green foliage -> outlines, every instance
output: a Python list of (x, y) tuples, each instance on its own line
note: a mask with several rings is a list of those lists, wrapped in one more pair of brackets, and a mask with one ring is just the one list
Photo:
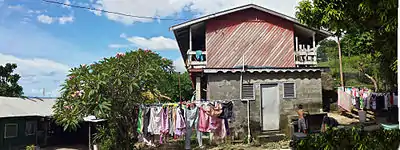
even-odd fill
[(25, 149), (28, 150), (35, 150), (35, 145), (28, 145), (28, 147), (27, 145)]
[(311, 150), (309, 149), (318, 150), (351, 150), (355, 149), (362, 150), (383, 150), (381, 149), (395, 150), (399, 147), (400, 141), (400, 130), (385, 130), (381, 129), (376, 131), (368, 132), (369, 131), (364, 131), (360, 128), (353, 127), (349, 129), (344, 128), (340, 129), (336, 128), (329, 128), (325, 133), (309, 135), (306, 139), (301, 140), (296, 143), (294, 147), (299, 150)]
[(333, 32), (338, 36), (342, 36), (342, 34), (346, 34), (347, 37), (342, 39), (345, 45), (350, 45), (350, 47), (342, 46), (343, 56), (351, 56), (354, 54), (371, 54), (374, 62), (376, 62), (379, 66), (379, 71), (382, 78), (382, 82), (386, 84), (391, 88), (395, 87), (397, 82), (395, 68), (391, 66), (397, 58), (396, 54), (397, 46), (397, 9), (398, 5), (396, 0), (383, 0), (379, 1), (361, 0), (337, 0), (333, 1), (325, 0), (316, 0), (312, 1), (308, 0), (302, 0), (297, 8), (296, 16), (301, 22), (313, 27), (326, 29)]
[[(183, 73), (171, 73), (171, 75), (166, 77), (167, 78), (159, 83), (163, 86), (160, 86), (160, 92), (165, 93), (166, 93), (167, 96), (171, 98), (171, 100), (176, 102), (179, 101), (180, 97), (180, 93), (182, 95), (182, 99), (185, 100), (189, 100), (193, 95), (192, 82), (190, 79), (189, 73), (187, 72)], [(179, 79), (180, 81), (180, 90), (179, 87)]]
[[(106, 58), (90, 65), (82, 65), (76, 68), (71, 68), (68, 78), (62, 86), (62, 92), (61, 96), (57, 101), (54, 108), (56, 122), (64, 127), (65, 130), (73, 130), (79, 127), (79, 124), (84, 116), (94, 115), (98, 118), (107, 119), (107, 122), (104, 128), (99, 128), (99, 133), (96, 139), (101, 142), (100, 146), (107, 149), (132, 149), (133, 146), (137, 139), (136, 127), (137, 115), (137, 108), (138, 104), (151, 103), (168, 100), (164, 95), (176, 96), (177, 90), (172, 90), (179, 88), (174, 86), (176, 78), (176, 73), (172, 65), (172, 61), (161, 57), (150, 50), (140, 50), (129, 52), (124, 54), (120, 53), (115, 57)], [(184, 84), (188, 83), (184, 78)], [(187, 88), (187, 85), (183, 85), (183, 88)], [(190, 88), (183, 91), (190, 91)]]
[(18, 65), (14, 64), (7, 63), (6, 65), (2, 66), (0, 64), (0, 96), (15, 97), (19, 97), (23, 95), (23, 88), (18, 83), (19, 78), (20, 80), (20, 75), (13, 73), (17, 66)]

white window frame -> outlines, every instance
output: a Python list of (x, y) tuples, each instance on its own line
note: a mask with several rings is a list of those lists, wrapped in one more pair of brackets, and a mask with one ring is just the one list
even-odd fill
[(249, 98), (244, 98), (244, 90), (243, 92), (244, 87), (243, 89), (244, 85), (252, 85), (252, 89), (253, 87), (252, 92), (252, 98), (248, 100), (254, 100), (255, 98), (255, 92), (254, 88), (255, 90), (255, 85), (251, 83), (252, 84), (244, 84), (243, 82), (242, 87), (242, 99), (246, 100)]
[[(5, 139), (9, 138), (13, 138), (18, 137), (18, 124), (16, 123), (6, 123), (4, 126), (4, 137)], [(16, 132), (15, 136), (7, 136), (7, 126), (16, 126), (16, 128), (15, 132)]]
[[(297, 97), (296, 94), (297, 94), (296, 89), (296, 83), (292, 82), (284, 82), (283, 85), (283, 98), (288, 99), (293, 99)], [(286, 97), (285, 94), (285, 84), (293, 84), (293, 89), (294, 93), (293, 97)]]
[[(37, 122), (35, 121), (26, 121), (25, 131), (25, 135), (27, 136), (34, 135), (36, 134)], [(31, 127), (28, 125), (30, 125), (33, 124), (33, 130), (32, 128), (33, 133), (28, 133), (28, 127)]]

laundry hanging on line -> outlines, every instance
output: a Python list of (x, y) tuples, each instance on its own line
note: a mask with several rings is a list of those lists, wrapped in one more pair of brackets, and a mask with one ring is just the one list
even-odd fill
[[(233, 118), (233, 101), (221, 101), (203, 102), (195, 101), (193, 102), (184, 104), (178, 103), (155, 104), (151, 105), (142, 105), (139, 109), (138, 122), (138, 133), (144, 135), (160, 135), (160, 143), (162, 143), (164, 137), (176, 136), (181, 137), (187, 134), (191, 134), (192, 129), (204, 133), (213, 133), (218, 137), (223, 138), (227, 135), (229, 135), (229, 126), (228, 121)], [(201, 136), (197, 139), (201, 141)]]

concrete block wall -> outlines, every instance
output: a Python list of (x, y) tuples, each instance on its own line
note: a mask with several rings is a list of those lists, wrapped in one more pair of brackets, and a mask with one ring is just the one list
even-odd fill
[[(244, 84), (253, 84), (254, 88), (255, 101), (250, 101), (250, 123), (252, 136), (255, 136), (260, 133), (262, 128), (261, 107), (261, 85), (266, 84), (278, 84), (280, 105), (280, 130), (286, 134), (290, 134), (289, 123), (289, 117), (292, 115), (296, 115), (295, 111), (295, 107), (300, 104), (304, 105), (305, 110), (309, 111), (310, 113), (317, 112), (322, 108), (322, 95), (321, 76), (321, 72), (290, 72), (286, 73), (243, 73), (243, 80)], [(218, 73), (216, 74), (207, 74), (208, 78), (207, 99), (211, 100), (240, 99), (240, 73)], [(234, 101), (234, 118), (229, 126), (232, 128), (233, 133), (238, 132), (235, 134), (241, 137), (246, 137), (247, 133), (247, 102)], [(290, 99), (283, 98), (283, 83), (287, 82), (295, 83), (296, 92), (296, 98)]]

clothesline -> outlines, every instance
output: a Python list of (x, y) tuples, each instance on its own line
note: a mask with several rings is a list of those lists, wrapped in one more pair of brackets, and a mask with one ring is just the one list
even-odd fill
[[(160, 144), (162, 144), (166, 137), (173, 136), (173, 138), (185, 136), (186, 141), (185, 147), (190, 148), (191, 131), (195, 128), (199, 146), (202, 146), (202, 132), (206, 132), (214, 134), (223, 139), (227, 135), (229, 135), (229, 130), (228, 119), (233, 118), (233, 104), (232, 100), (225, 102), (213, 100), (214, 101), (207, 101), (187, 102), (187, 104), (197, 104), (191, 109), (185, 105), (179, 104), (181, 107), (144, 107), (140, 107), (138, 122), (138, 131), (143, 137), (143, 141), (151, 145), (154, 145), (145, 138), (149, 135), (160, 135)], [(164, 105), (179, 105), (177, 103), (164, 103)]]

